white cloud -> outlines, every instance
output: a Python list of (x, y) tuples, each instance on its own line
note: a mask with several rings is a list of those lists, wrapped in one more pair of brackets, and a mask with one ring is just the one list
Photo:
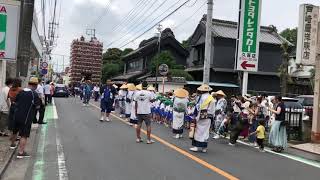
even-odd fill
[[(114, 27), (120, 24), (124, 18), (138, 2), (138, 0), (60, 0), (63, 4), (62, 8), (60, 26), (60, 37), (56, 48), (53, 53), (69, 55), (71, 41), (76, 38), (85, 33), (86, 24), (91, 25), (102, 13), (104, 15), (96, 26), (97, 36), (106, 45), (113, 41), (118, 42), (113, 45), (119, 46), (129, 42), (128, 47), (137, 48), (142, 40), (154, 36), (157, 31), (156, 27), (133, 42), (130, 41), (140, 34), (146, 29), (152, 26), (155, 22), (150, 23), (152, 19), (163, 14), (158, 20), (171, 12), (174, 8), (167, 10), (170, 6), (179, 0), (167, 0), (164, 5), (157, 12), (154, 8), (165, 0), (158, 1), (153, 8), (147, 9), (153, 13), (142, 12), (143, 16), (149, 15), (146, 20), (142, 21), (143, 17), (135, 17), (140, 20), (141, 24), (133, 31), (127, 31), (135, 26), (135, 19), (122, 24), (126, 25), (114, 31)], [(320, 5), (320, 0), (263, 0), (261, 20), (261, 25), (268, 25), (273, 24), (280, 30), (296, 27), (298, 23), (298, 17), (299, 5), (303, 3), (308, 3)], [(206, 0), (198, 0), (196, 4), (192, 7), (183, 7), (173, 15), (161, 23), (164, 28), (169, 27), (174, 29), (173, 31), (177, 39), (181, 41), (189, 37), (195, 29), (201, 18), (206, 12)], [(238, 19), (238, 14), (239, 0), (214, 0), (213, 17), (216, 18), (235, 21)], [(203, 4), (205, 5), (191, 18), (186, 21), (186, 19), (194, 13)], [(107, 2), (111, 2), (109, 12), (105, 15)], [(41, 22), (41, 15), (39, 18), (39, 27), (42, 27)], [(36, 7), (39, 11), (40, 3), (36, 3)], [(156, 0), (144, 1), (150, 3)], [(191, 6), (194, 1), (187, 4)], [(177, 24), (179, 27), (175, 30)], [(118, 41), (116, 40), (125, 37)], [(183, 4), (182, 1), (178, 3)]]

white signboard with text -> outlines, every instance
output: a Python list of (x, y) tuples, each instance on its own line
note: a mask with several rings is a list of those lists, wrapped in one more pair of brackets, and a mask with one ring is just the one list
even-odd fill
[(18, 1), (11, 1), (5, 0), (7, 1), (0, 0), (0, 59), (11, 60), (16, 60), (18, 45), (19, 25), (20, 9), (20, 2)]
[(308, 4), (302, 4), (301, 6), (300, 4), (299, 19), (299, 23), (298, 32), (296, 57), (297, 61), (298, 64), (309, 65), (314, 65), (315, 63), (317, 47), (317, 34), (318, 30), (319, 14), (319, 7), (317, 6), (312, 5)]

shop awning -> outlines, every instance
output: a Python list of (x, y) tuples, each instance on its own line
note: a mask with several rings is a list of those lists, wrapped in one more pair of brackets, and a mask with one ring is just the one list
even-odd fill
[[(234, 88), (238, 88), (239, 86), (235, 84), (231, 83), (221, 83), (215, 82), (211, 82), (210, 81), (209, 86), (217, 87), (221, 87)], [(199, 85), (199, 86), (203, 84), (203, 82), (201, 81), (187, 81), (187, 85)]]

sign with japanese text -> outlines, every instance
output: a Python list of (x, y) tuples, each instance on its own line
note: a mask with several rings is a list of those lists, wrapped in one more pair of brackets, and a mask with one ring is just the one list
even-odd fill
[(314, 65), (315, 63), (317, 47), (317, 34), (318, 30), (319, 14), (319, 8), (320, 7), (309, 4), (302, 4), (301, 6), (300, 4), (299, 21), (298, 33), (297, 46), (297, 52), (296, 56), (297, 60), (297, 63), (305, 65)]
[(18, 1), (6, 1), (0, 0), (0, 59), (15, 60), (17, 55), (18, 43), (19, 24), (20, 8), (20, 2)]
[(238, 25), (239, 31), (239, 36), (237, 60), (237, 70), (244, 71), (249, 71), (256, 72), (258, 69), (259, 46), (260, 24), (261, 4), (261, 0), (241, 0), (241, 10), (239, 26)]

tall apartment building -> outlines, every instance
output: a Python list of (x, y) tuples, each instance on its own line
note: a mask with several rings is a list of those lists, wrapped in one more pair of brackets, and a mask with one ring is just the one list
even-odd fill
[(103, 44), (100, 42), (95, 38), (91, 38), (91, 40), (90, 41), (86, 41), (84, 37), (82, 35), (79, 41), (78, 39), (72, 41), (71, 48), (71, 57), (70, 61), (71, 65), (70, 70), (70, 80), (72, 84), (78, 84), (83, 78), (88, 79), (89, 79), (94, 83), (100, 83), (101, 78), (102, 58)]

